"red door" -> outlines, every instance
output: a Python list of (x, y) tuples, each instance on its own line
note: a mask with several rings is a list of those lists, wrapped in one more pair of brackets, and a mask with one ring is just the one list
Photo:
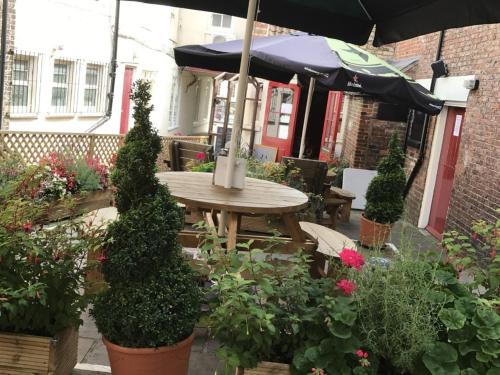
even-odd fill
[(434, 192), (429, 221), (427, 229), (436, 238), (441, 239), (445, 227), (448, 210), (452, 192), (455, 173), (455, 167), (457, 162), (463, 123), (466, 109), (450, 107), (448, 111), (442, 147)]
[(130, 106), (130, 95), (132, 83), (133, 75), (133, 68), (129, 67), (125, 67), (124, 80), (122, 96), (122, 104), (120, 126), (120, 134), (126, 134), (128, 130), (129, 126)]
[(269, 86), (265, 119), (262, 140), (263, 145), (279, 148), (278, 149), (277, 157), (279, 161), (284, 156), (290, 156), (292, 152), (297, 112), (300, 95), (300, 89), (297, 85), (291, 84), (284, 84), (270, 81)]
[(326, 161), (330, 160), (334, 157), (335, 147), (337, 136), (340, 130), (340, 116), (342, 108), (343, 98), (343, 92), (338, 92), (330, 91), (329, 93), (323, 131), (321, 148), (320, 152), (319, 159)]

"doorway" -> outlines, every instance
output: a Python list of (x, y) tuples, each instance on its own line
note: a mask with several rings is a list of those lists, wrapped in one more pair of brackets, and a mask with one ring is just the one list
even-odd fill
[(455, 174), (456, 163), (457, 163), (462, 130), (465, 114), (465, 108), (450, 107), (447, 114), (439, 162), (429, 218), (429, 222), (426, 228), (434, 237), (441, 239), (445, 228), (447, 215), (452, 193)]
[(300, 92), (299, 86), (292, 84), (285, 84), (274, 82), (269, 83), (267, 104), (262, 139), (262, 144), (267, 146), (276, 147), (278, 151), (277, 155), (278, 161), (284, 156), (290, 156), (292, 152), (297, 116), (297, 111), (299, 102)]
[(126, 134), (129, 128), (130, 108), (131, 99), (130, 101), (130, 95), (132, 84), (134, 69), (131, 67), (126, 67), (125, 69), (124, 76), (122, 96), (121, 114), (120, 125), (120, 134)]

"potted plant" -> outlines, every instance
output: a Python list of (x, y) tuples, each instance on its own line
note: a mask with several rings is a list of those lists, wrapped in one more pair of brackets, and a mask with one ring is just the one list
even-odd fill
[(227, 253), (218, 249), (216, 240), (208, 236), (202, 245), (207, 259), (207, 273), (213, 284), (210, 295), (214, 296), (211, 302), (212, 313), (210, 317), (212, 332), (221, 345), (218, 354), (226, 363), (226, 373), (230, 373), (237, 369), (237, 373), (246, 375), (267, 374), (287, 375), (292, 374), (349, 374), (356, 369), (356, 374), (364, 374), (363, 370), (369, 365), (368, 354), (361, 350), (355, 327), (357, 316), (352, 296), (356, 286), (348, 277), (350, 267), (360, 268), (364, 262), (362, 256), (346, 248), (343, 255), (345, 261), (342, 273), (345, 277), (336, 282), (332, 278), (312, 279), (309, 270), (309, 258), (303, 254), (297, 254), (281, 264), (268, 262), (272, 247), (249, 250), (251, 243), (239, 244), (236, 251)]
[(199, 313), (199, 291), (194, 273), (182, 257), (177, 237), (182, 221), (179, 210), (167, 187), (160, 184), (155, 174), (157, 156), (161, 149), (160, 138), (153, 129), (149, 117), (153, 107), (148, 104), (151, 98), (149, 81), (137, 81), (131, 97), (135, 104), (134, 112), (135, 126), (126, 136), (124, 146), (120, 149), (111, 178), (116, 189), (115, 200), (120, 217), (107, 228), (110, 242), (103, 256), (103, 274), (109, 286), (97, 299), (91, 312), (102, 335), (107, 349), (113, 374), (119, 375), (130, 374), (168, 374), (183, 375), (187, 374), (194, 327)]
[(389, 237), (392, 224), (396, 222), (402, 215), (404, 208), (404, 200), (403, 196), (406, 180), (405, 173), (403, 167), (404, 159), (404, 155), (399, 145), (399, 140), (396, 134), (394, 134), (389, 144), (389, 154), (382, 159), (377, 168), (378, 174), (371, 182), (368, 188), (366, 196), (366, 206), (365, 211), (361, 218), (359, 239), (362, 245), (370, 247), (379, 247), (384, 245)]
[(85, 274), (93, 266), (85, 262), (86, 253), (102, 248), (104, 239), (103, 231), (89, 222), (72, 216), (67, 220), (47, 227), (35, 223), (39, 217), (43, 216), (48, 208), (47, 202), (31, 197), (31, 191), (40, 185), (40, 167), (32, 166), (12, 179), (0, 181), (0, 373), (28, 373), (69, 375), (77, 362), (78, 327), (81, 323), (80, 316), (87, 305), (88, 296), (81, 293), (85, 285)]

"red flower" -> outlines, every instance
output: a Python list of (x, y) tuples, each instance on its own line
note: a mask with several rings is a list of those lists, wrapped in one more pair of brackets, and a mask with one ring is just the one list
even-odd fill
[(356, 284), (354, 282), (344, 279), (343, 279), (336, 283), (337, 288), (342, 290), (344, 294), (348, 296), (351, 295), (356, 288)]
[(25, 233), (31, 233), (32, 231), (32, 223), (29, 221), (24, 224), (23, 225), (23, 229)]
[(364, 356), (364, 352), (360, 349), (359, 348), (356, 352), (356, 355), (361, 358), (365, 357)]
[(472, 232), (472, 238), (473, 240), (477, 240), (478, 238), (478, 234), (474, 232), (473, 234)]
[(107, 258), (106, 257), (104, 253), (102, 253), (97, 259), (101, 264), (105, 262)]
[(196, 159), (201, 161), (205, 160), (205, 154), (206, 153), (200, 152), (196, 154)]
[(365, 264), (365, 260), (364, 260), (363, 256), (356, 251), (345, 247), (339, 255), (343, 264), (346, 266), (355, 268), (356, 270), (360, 271), (362, 266)]

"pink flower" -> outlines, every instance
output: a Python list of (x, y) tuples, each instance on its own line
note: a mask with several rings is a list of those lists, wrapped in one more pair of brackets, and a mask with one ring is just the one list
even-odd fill
[(365, 260), (364, 260), (363, 256), (356, 251), (345, 247), (339, 255), (343, 264), (346, 266), (355, 268), (356, 270), (360, 271), (362, 266), (365, 264)]
[(472, 238), (473, 240), (477, 240), (478, 238), (478, 234), (474, 232), (473, 234), (472, 232)]
[(202, 161), (205, 159), (205, 153), (201, 152), (200, 152), (196, 154), (196, 159)]
[(348, 296), (351, 295), (356, 288), (356, 284), (354, 282), (344, 279), (343, 279), (336, 283), (337, 288), (342, 290), (344, 294)]
[(364, 352), (360, 349), (359, 348), (356, 352), (356, 355), (361, 358), (365, 357), (364, 356)]
[(107, 258), (106, 257), (104, 253), (103, 253), (98, 257), (97, 258), (97, 262), (98, 260), (101, 264), (105, 262)]
[(32, 223), (29, 221), (24, 224), (23, 225), (23, 229), (25, 233), (31, 233), (32, 231)]

